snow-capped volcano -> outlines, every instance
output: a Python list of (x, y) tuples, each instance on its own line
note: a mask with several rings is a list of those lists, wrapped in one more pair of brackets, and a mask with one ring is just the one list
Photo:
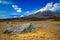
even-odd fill
[(22, 18), (20, 19), (32, 20), (44, 19), (49, 19), (54, 18), (52, 19), (56, 18), (60, 18), (60, 13), (56, 12), (49, 11), (45, 10), (41, 11), (34, 12), (36, 13)]
[(60, 20), (60, 13), (59, 12), (55, 12), (47, 10), (43, 10), (45, 11), (38, 11), (31, 15), (24, 17), (17, 18), (7, 19), (10, 20), (19, 20), (17, 19), (22, 20), (35, 20), (48, 19), (54, 19), (59, 18)]

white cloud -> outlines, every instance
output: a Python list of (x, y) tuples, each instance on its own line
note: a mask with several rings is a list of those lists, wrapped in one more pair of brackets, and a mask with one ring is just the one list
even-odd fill
[(12, 5), (12, 8), (18, 12), (18, 13), (22, 12), (22, 9), (20, 8), (16, 5)]
[(16, 11), (18, 8), (18, 6), (16, 5), (12, 5), (12, 6)]
[(14, 16), (15, 19), (17, 16)]
[(60, 10), (60, 1), (59, 3), (55, 3), (51, 9), (49, 9), (53, 11)]
[(0, 4), (13, 4), (11, 2), (0, 0)]
[(54, 3), (53, 5), (53, 2), (49, 2), (51, 3), (47, 3), (46, 6), (36, 11), (35, 13), (40, 12), (38, 11), (43, 11), (47, 10), (54, 11), (60, 10), (60, 2), (58, 3)]
[(19, 8), (16, 10), (18, 13), (22, 12), (21, 8)]
[(31, 11), (27, 11), (25, 12), (27, 16), (33, 13), (29, 12)]
[(22, 17), (24, 17), (24, 15), (19, 16)]

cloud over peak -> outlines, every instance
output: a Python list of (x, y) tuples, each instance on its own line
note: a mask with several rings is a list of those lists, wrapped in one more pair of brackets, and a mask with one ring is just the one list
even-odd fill
[(60, 10), (60, 2), (58, 3), (54, 3), (53, 5), (53, 2), (49, 2), (51, 3), (48, 3), (45, 5), (46, 6), (36, 11), (35, 13), (41, 11), (50, 10), (51, 11), (55, 11)]
[(55, 5), (51, 5), (53, 6), (50, 10), (54, 11), (59, 10), (60, 10), (60, 2), (58, 3), (53, 4)]

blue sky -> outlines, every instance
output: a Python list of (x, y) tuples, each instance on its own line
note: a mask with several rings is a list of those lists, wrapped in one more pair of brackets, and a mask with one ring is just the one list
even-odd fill
[(50, 10), (51, 11), (60, 12), (60, 0), (0, 0), (0, 19), (5, 18), (11, 18), (22, 17), (30, 15), (39, 11)]

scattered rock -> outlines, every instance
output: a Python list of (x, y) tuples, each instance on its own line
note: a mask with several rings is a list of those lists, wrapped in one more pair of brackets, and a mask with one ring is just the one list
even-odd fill
[(4, 33), (8, 34), (12, 34), (23, 33), (30, 32), (34, 32), (35, 30), (35, 29), (32, 24), (33, 23), (26, 23), (28, 24), (23, 24), (18, 26), (10, 27), (8, 27)]

